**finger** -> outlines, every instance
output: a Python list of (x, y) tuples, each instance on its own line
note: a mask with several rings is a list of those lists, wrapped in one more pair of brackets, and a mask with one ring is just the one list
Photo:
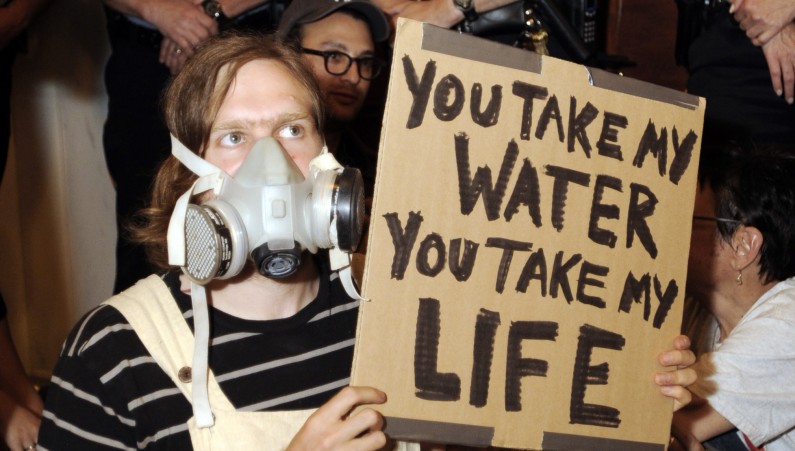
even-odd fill
[(162, 44), (161, 42), (161, 44), (159, 52), (158, 60), (161, 64), (165, 64), (166, 60), (167, 56), (168, 58), (169, 51), (166, 44), (165, 43), (165, 38)]
[(164, 60), (173, 57), (173, 55), (178, 54), (182, 52), (181, 48), (173, 41), (169, 39), (164, 39), (161, 45), (161, 55)]
[(176, 75), (181, 69), (185, 59), (184, 55), (174, 55), (169, 58), (167, 66), (168, 66), (169, 70), (172, 75)]
[(187, 54), (189, 56), (193, 54), (193, 51), (197, 46), (210, 37), (218, 34), (218, 27), (216, 22), (208, 17), (204, 16), (211, 21), (210, 22), (201, 24), (201, 25), (191, 29), (189, 44), (187, 47), (183, 47), (183, 49)]
[(765, 54), (769, 69), (771, 80), (772, 86), (777, 96), (782, 96), (783, 92), (784, 93), (782, 84), (781, 71), (781, 66), (779, 60), (772, 54), (767, 54), (767, 51)]
[(670, 386), (681, 386), (686, 387), (693, 384), (697, 379), (697, 375), (696, 371), (690, 368), (684, 368), (673, 371), (663, 372), (659, 372), (655, 374), (655, 383), (661, 387)]
[(383, 429), (384, 423), (383, 416), (378, 412), (369, 408), (365, 408), (348, 417), (343, 423), (339, 430), (340, 436), (346, 440), (351, 440), (365, 433), (379, 431)]
[(189, 38), (184, 35), (179, 35), (175, 36), (168, 36), (173, 42), (175, 47), (181, 49), (193, 49), (193, 44), (191, 43), (193, 39)]
[(347, 416), (354, 407), (365, 404), (383, 404), (386, 400), (386, 395), (381, 391), (371, 387), (353, 387), (349, 386), (344, 388), (318, 410), (317, 414), (324, 415), (328, 415), (337, 419)]
[(685, 388), (681, 386), (664, 386), (659, 388), (662, 394), (674, 400), (673, 410), (677, 411), (690, 403), (692, 399), (692, 395), (690, 391)]
[(163, 64), (168, 67), (172, 75), (175, 74), (174, 67), (176, 63), (176, 59), (182, 51), (172, 40), (165, 39), (161, 46), (160, 59)]
[[(376, 411), (368, 408), (357, 412), (341, 422), (337, 418), (332, 427), (325, 428), (326, 430), (324, 442), (332, 444), (350, 444), (359, 438), (372, 433), (380, 432), (383, 427), (383, 417)], [(314, 421), (322, 420), (322, 418), (309, 418)]]
[(763, 33), (766, 29), (763, 25), (759, 24), (747, 27), (746, 31), (746, 35), (753, 41), (756, 46), (760, 46), (755, 42), (761, 42), (760, 38)]
[(670, 367), (673, 366), (680, 368), (688, 367), (694, 363), (696, 359), (695, 354), (689, 350), (671, 350), (662, 352), (658, 357), (658, 361), (661, 365)]
[(196, 47), (193, 46), (183, 49), (179, 52), (177, 52), (177, 57), (180, 58), (186, 58), (192, 56), (195, 52), (195, 48)]
[(691, 345), (691, 339), (686, 335), (678, 335), (674, 340), (674, 348), (678, 350), (685, 350), (690, 349)]
[(735, 0), (731, 1), (731, 4), (729, 12), (733, 13), (739, 9), (742, 5), (744, 0)]
[(764, 31), (760, 34), (757, 37), (758, 44), (754, 43), (756, 44), (754, 45), (761, 46), (765, 44), (771, 40), (778, 32), (773, 29), (769, 29)]
[(795, 101), (795, 61), (786, 60), (782, 64), (782, 80), (785, 99), (791, 106)]
[(741, 10), (737, 10), (739, 11), (734, 12), (733, 16), (735, 20), (740, 26), (741, 29), (745, 30), (749, 25), (747, 21), (748, 21), (748, 16), (745, 11)]
[(171, 34), (164, 33), (175, 42), (178, 46), (184, 50), (192, 49), (200, 43), (212, 35), (217, 34), (218, 31), (217, 24), (214, 20), (202, 12), (202, 13), (192, 14), (182, 20), (177, 28), (173, 29)]

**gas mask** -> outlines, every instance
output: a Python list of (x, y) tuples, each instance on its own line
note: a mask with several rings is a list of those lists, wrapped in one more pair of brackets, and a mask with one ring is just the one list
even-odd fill
[[(328, 249), (331, 270), (337, 272), (348, 295), (355, 300), (363, 300), (352, 281), (350, 253), (356, 250), (361, 236), (364, 216), (364, 194), (362, 177), (357, 169), (342, 167), (325, 147), (309, 164), (309, 174), (305, 177), (275, 139), (267, 138), (257, 141), (233, 177), (189, 150), (172, 135), (172, 154), (199, 178), (177, 201), (168, 228), (168, 246), (169, 264), (180, 267), (190, 281), (194, 328), (193, 380), (191, 400), (197, 427), (211, 427), (214, 423), (207, 390), (209, 333), (209, 319), (206, 284), (214, 279), (228, 279), (240, 273), (248, 260), (252, 261), (260, 273), (270, 278), (283, 278), (295, 273), (301, 263), (301, 255), (304, 249), (314, 253), (321, 249)], [(190, 203), (200, 193), (204, 199), (200, 205)]]
[[(248, 259), (252, 260), (260, 274), (273, 278), (288, 277), (298, 269), (304, 249), (316, 254), (319, 248), (334, 249), (348, 253), (355, 251), (361, 237), (364, 214), (363, 180), (357, 168), (343, 168), (326, 149), (310, 162), (309, 175), (305, 178), (290, 157), (273, 137), (257, 141), (233, 178), (226, 173), (187, 149), (176, 139), (172, 138), (173, 155), (200, 177), (191, 189), (179, 199), (169, 225), (168, 242), (170, 264), (178, 265), (193, 282), (203, 285), (215, 278), (227, 279), (240, 273)], [(188, 203), (193, 195), (211, 191), (214, 196), (200, 205)]]

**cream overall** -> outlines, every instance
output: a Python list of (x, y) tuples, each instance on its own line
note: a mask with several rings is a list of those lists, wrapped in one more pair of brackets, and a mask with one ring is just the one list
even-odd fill
[[(168, 288), (158, 276), (151, 276), (138, 284), (107, 302), (121, 312), (131, 325), (156, 362), (167, 373), (190, 402), (191, 396), (191, 383), (180, 381), (179, 370), (191, 366), (193, 351), (193, 335)], [(258, 449), (279, 450), (285, 449), (307, 418), (315, 409), (296, 411), (264, 412), (237, 412), (228, 400), (210, 370), (208, 388), (215, 424), (209, 428), (196, 428), (193, 417), (187, 422), (194, 450), (254, 450)]]

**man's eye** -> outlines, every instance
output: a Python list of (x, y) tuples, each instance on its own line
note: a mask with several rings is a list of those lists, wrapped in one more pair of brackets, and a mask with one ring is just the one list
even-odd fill
[(239, 133), (230, 133), (224, 136), (223, 136), (220, 143), (225, 146), (235, 146), (240, 144), (245, 141), (244, 136)]
[(301, 136), (303, 131), (301, 127), (297, 125), (287, 125), (280, 129), (279, 133), (279, 137), (292, 138)]

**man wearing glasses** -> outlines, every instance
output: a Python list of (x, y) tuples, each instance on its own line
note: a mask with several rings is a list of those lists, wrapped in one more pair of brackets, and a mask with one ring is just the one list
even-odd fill
[(373, 80), (386, 70), (386, 62), (376, 56), (375, 44), (386, 41), (390, 34), (389, 23), (380, 9), (368, 0), (337, 1), (333, 0), (294, 0), (285, 12), (279, 25), (278, 33), (303, 53), (305, 62), (314, 74), (324, 95), (327, 112), (325, 138), (327, 146), (341, 164), (359, 168), (364, 178), (367, 197), (371, 197), (375, 181), (376, 151), (370, 148), (351, 130), (351, 124), (361, 110)]

